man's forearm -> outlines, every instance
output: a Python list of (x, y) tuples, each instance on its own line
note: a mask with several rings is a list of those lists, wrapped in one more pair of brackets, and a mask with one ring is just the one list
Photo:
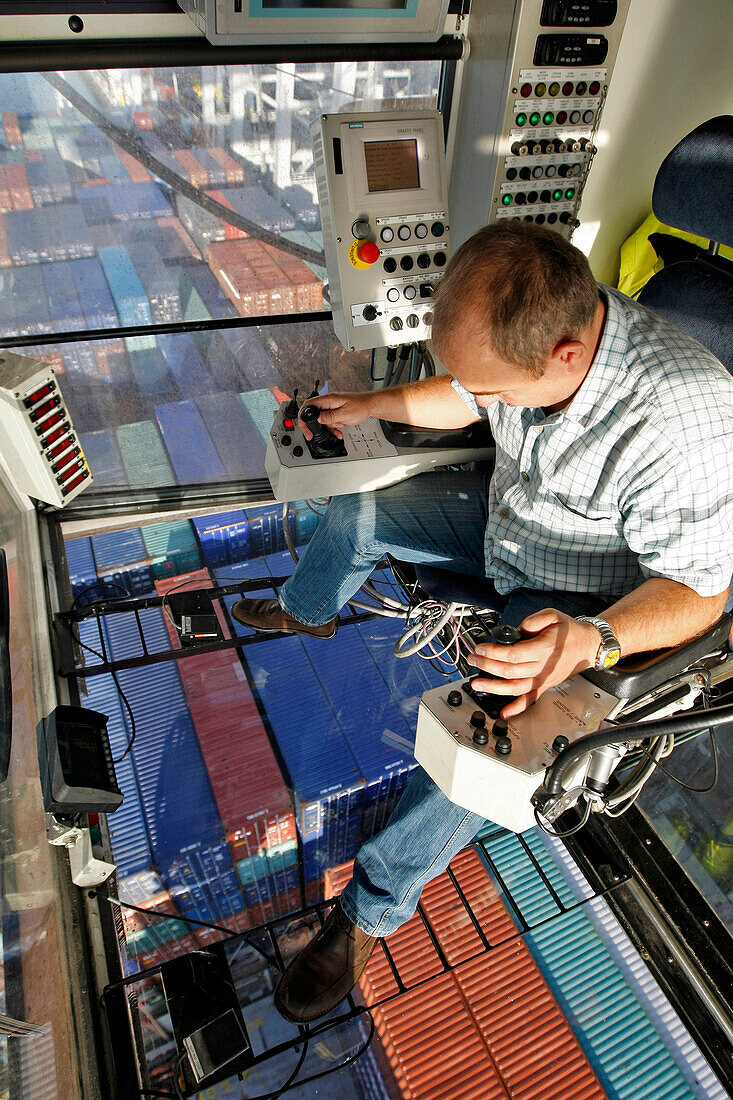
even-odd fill
[(370, 396), (370, 408), (374, 410), (372, 415), (385, 419), (417, 426), (436, 428), (461, 428), (476, 420), (464, 402), (452, 387), (450, 375), (440, 375), (418, 382), (375, 390)]
[(665, 578), (650, 578), (600, 614), (609, 624), (620, 643), (622, 658), (628, 655), (676, 646), (704, 633), (722, 615), (728, 592), (704, 598), (685, 585)]

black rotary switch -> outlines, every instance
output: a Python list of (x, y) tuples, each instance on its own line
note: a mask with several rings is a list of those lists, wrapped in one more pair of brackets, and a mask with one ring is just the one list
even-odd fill
[(321, 410), (316, 405), (307, 405), (301, 409), (300, 418), (312, 432), (312, 438), (306, 442), (313, 458), (321, 458), (332, 457), (347, 454), (342, 440), (338, 439), (326, 426), (320, 423), (318, 419)]
[(294, 457), (301, 457), (303, 454), (303, 449), (300, 445), (296, 445), (293, 449), (292, 453)]
[(557, 735), (553, 741), (552, 746), (553, 750), (558, 753), (562, 752), (569, 744), (569, 738), (564, 735)]
[(510, 738), (506, 736), (502, 736), (496, 739), (494, 747), (496, 753), (500, 755), (507, 755), (511, 753), (512, 749), (512, 744)]
[(473, 741), (475, 744), (480, 746), (484, 745), (488, 742), (489, 736), (488, 732), (485, 727), (475, 728), (473, 735)]
[(449, 692), (447, 699), (448, 704), (452, 707), (457, 707), (461, 705), (463, 698), (462, 694), (459, 690), (455, 689)]
[(362, 315), (365, 320), (369, 322), (374, 321), (378, 315), (378, 310), (373, 304), (369, 304), (364, 307), (362, 311)]
[(291, 445), (292, 440), (290, 435), (284, 434), (281, 440), (281, 444), (286, 447)]

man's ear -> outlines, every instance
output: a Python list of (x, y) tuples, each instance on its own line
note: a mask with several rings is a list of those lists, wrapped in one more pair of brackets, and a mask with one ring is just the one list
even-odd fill
[(553, 351), (551, 355), (551, 362), (559, 368), (564, 368), (570, 372), (578, 368), (584, 364), (587, 351), (585, 344), (580, 339), (564, 341), (558, 344)]

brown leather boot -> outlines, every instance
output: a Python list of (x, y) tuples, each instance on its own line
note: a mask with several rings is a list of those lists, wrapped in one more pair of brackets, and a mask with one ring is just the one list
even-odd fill
[(331, 638), (335, 636), (339, 621), (338, 616), (324, 624), (314, 626), (300, 622), (282, 609), (277, 599), (259, 599), (241, 598), (231, 609), (232, 616), (240, 623), (261, 632), (279, 632), (303, 634), (319, 638)]
[(327, 1014), (345, 998), (359, 979), (379, 939), (368, 935), (350, 921), (337, 902), (318, 933), (288, 967), (275, 990), (274, 1003), (281, 1015), (293, 1023), (309, 1023)]

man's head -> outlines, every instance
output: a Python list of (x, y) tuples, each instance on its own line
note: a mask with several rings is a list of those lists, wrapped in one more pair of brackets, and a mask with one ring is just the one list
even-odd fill
[[(587, 347), (577, 347), (594, 324), (599, 304), (598, 289), (584, 254), (557, 234), (531, 223), (505, 222), (483, 227), (459, 248), (449, 264), (434, 298), (432, 337), (436, 353), (463, 385), (466, 370), (470, 374), (468, 389), (478, 393), (517, 390), (544, 393), (543, 378), (553, 382), (569, 355), (576, 367)], [(508, 404), (535, 404), (519, 399)], [(481, 368), (482, 378), (475, 377)]]

